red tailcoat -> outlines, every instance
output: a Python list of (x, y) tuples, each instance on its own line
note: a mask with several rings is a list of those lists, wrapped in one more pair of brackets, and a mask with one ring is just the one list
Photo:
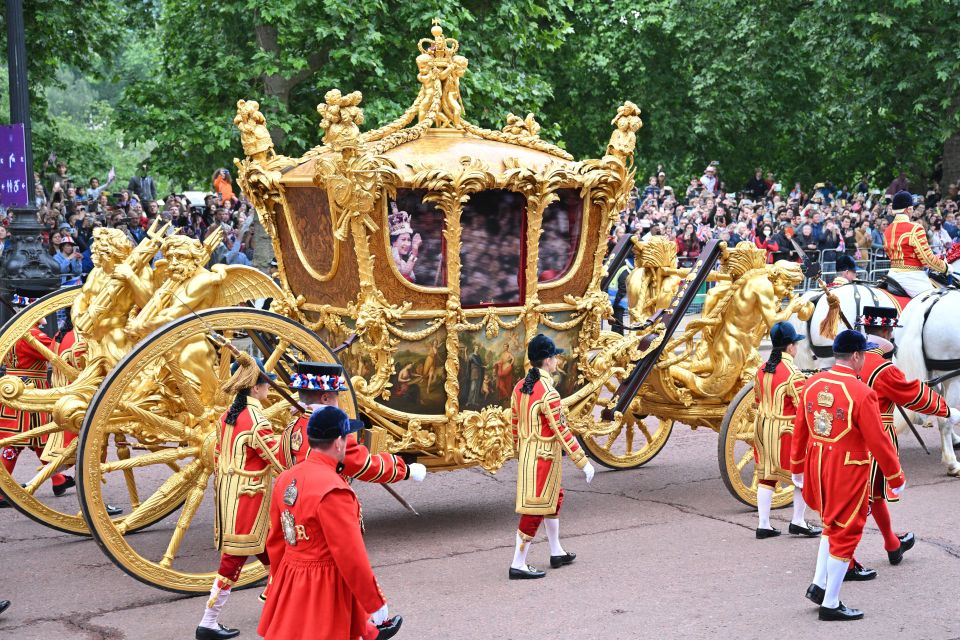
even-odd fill
[(934, 255), (928, 244), (926, 232), (921, 225), (910, 220), (906, 214), (897, 214), (884, 232), (884, 249), (890, 260), (891, 269), (912, 270), (919, 270), (927, 266), (934, 271), (944, 273), (948, 270), (943, 260)]
[[(384, 452), (373, 456), (366, 447), (358, 442), (356, 433), (347, 436), (347, 448), (343, 463), (343, 476), (366, 482), (386, 484), (406, 480), (409, 476), (409, 470), (405, 462), (400, 457)], [(289, 447), (292, 459), (290, 464), (298, 464), (306, 459), (310, 451), (307, 436), (307, 427), (312, 410), (301, 415), (288, 427)]]
[(757, 371), (754, 389), (755, 397), (758, 407), (754, 440), (758, 456), (758, 479), (772, 481), (781, 480), (790, 481), (790, 462), (793, 425), (805, 379), (804, 375), (794, 366), (793, 358), (787, 353), (783, 353), (781, 362), (777, 364), (775, 371), (771, 374), (764, 371), (765, 364)]
[(267, 546), (271, 564), (269, 593), (257, 632), (267, 640), (323, 639), (328, 640), (354, 640), (365, 633), (369, 616), (383, 606), (385, 599), (373, 573), (362, 536), (360, 507), (356, 495), (335, 469), (336, 461), (326, 455), (314, 454), (305, 461), (283, 472), (277, 479), (270, 504), (270, 530)]
[(221, 418), (221, 430), (216, 449), (217, 456), (215, 537), (218, 549), (226, 554), (242, 556), (256, 555), (264, 551), (267, 537), (269, 498), (273, 477), (282, 470), (281, 438), (273, 432), (270, 422), (263, 416), (260, 402), (253, 398), (247, 398), (248, 405), (239, 415), (235, 425), (226, 425), (226, 412)]
[(870, 466), (874, 458), (893, 488), (904, 485), (904, 476), (893, 444), (883, 428), (876, 392), (859, 380), (851, 368), (836, 363), (830, 370), (816, 374), (807, 380), (802, 396), (802, 409), (796, 414), (792, 452), (792, 473), (804, 475), (803, 497), (809, 506), (820, 513), (826, 535), (832, 535), (843, 529), (860, 530), (866, 521), (869, 490)]
[[(47, 373), (48, 361), (25, 339), (20, 339), (3, 360), (7, 375), (18, 377), (27, 384), (39, 389), (49, 389)], [(29, 430), (50, 422), (51, 416), (47, 413), (22, 411), (0, 404), (0, 438)], [(37, 341), (56, 352), (56, 346), (53, 340), (38, 328), (33, 326), (29, 331)], [(27, 440), (11, 445), (18, 448), (41, 446), (47, 438)]]
[[(881, 350), (867, 351), (864, 365), (859, 377), (877, 393), (881, 416), (885, 430), (894, 445), (898, 450), (898, 441), (894, 423), (895, 405), (899, 405), (905, 409), (927, 415), (946, 417), (949, 413), (949, 407), (940, 395), (920, 380), (908, 380), (903, 372), (890, 361), (884, 358)], [(900, 500), (886, 489), (886, 482), (874, 463), (871, 469), (872, 498), (876, 499), (885, 498), (891, 502)]]
[(518, 453), (518, 473), (515, 512), (528, 515), (552, 515), (556, 513), (561, 489), (561, 454), (565, 451), (572, 462), (582, 469), (588, 462), (574, 435), (569, 429), (562, 411), (560, 394), (554, 389), (550, 373), (540, 370), (540, 380), (535, 383), (531, 394), (521, 394), (524, 378), (516, 384), (512, 394), (511, 409), (514, 445)]
[[(57, 344), (56, 352), (62, 359), (79, 370), (84, 367), (87, 345), (82, 339), (78, 341), (74, 329), (64, 333), (62, 340)], [(45, 461), (58, 450), (69, 445), (78, 435), (70, 431), (65, 430), (51, 434), (41, 460)], [(52, 384), (57, 387), (69, 385), (71, 381), (64, 376), (54, 367), (52, 371)]]

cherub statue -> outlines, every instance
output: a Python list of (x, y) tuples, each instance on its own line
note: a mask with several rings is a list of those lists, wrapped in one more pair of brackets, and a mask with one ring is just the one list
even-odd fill
[(240, 100), (237, 103), (237, 113), (233, 121), (240, 131), (241, 141), (245, 155), (255, 160), (265, 160), (268, 154), (273, 150), (274, 146), (270, 133), (265, 124), (265, 118), (259, 110), (259, 102)]
[(332, 89), (325, 94), (325, 103), (318, 105), (317, 110), (322, 119), (320, 125), (325, 132), (323, 141), (335, 150), (339, 150), (349, 147), (356, 147), (359, 134), (359, 125), (364, 123), (363, 113), (359, 105), (362, 100), (362, 92), (356, 91), (344, 95), (337, 89)]
[(630, 101), (625, 101), (623, 105), (618, 108), (616, 116), (610, 123), (617, 127), (612, 134), (606, 153), (618, 157), (622, 160), (633, 154), (636, 143), (636, 131), (642, 127), (642, 121), (639, 116), (641, 112), (637, 105)]
[(459, 84), (460, 80), (466, 73), (468, 62), (466, 57), (459, 55), (454, 55), (441, 73), (442, 89), (441, 109), (448, 121), (448, 125), (459, 129), (464, 112)]
[[(728, 399), (740, 381), (751, 376), (759, 362), (757, 350), (761, 338), (775, 323), (789, 319), (795, 312), (801, 319), (809, 318), (813, 311), (812, 303), (795, 296), (793, 287), (804, 279), (799, 264), (781, 261), (772, 266), (765, 265), (765, 253), (750, 242), (741, 242), (729, 254), (725, 269), (730, 278), (729, 282), (722, 282), (712, 289), (705, 303), (702, 319), (691, 321), (686, 331), (702, 330), (695, 357), (690, 362), (671, 366), (670, 373), (674, 381), (691, 392), (694, 397)], [(785, 299), (790, 300), (784, 307), (780, 303)]]

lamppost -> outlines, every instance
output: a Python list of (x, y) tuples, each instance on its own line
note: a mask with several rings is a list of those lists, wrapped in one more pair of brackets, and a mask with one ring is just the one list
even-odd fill
[[(54, 290), (60, 286), (59, 266), (43, 247), (40, 235), (44, 228), (38, 221), (35, 197), (25, 38), (22, 0), (6, 0), (10, 110), (11, 123), (22, 123), (24, 147), (21, 161), (26, 167), (25, 185), (26, 201), (23, 205), (12, 207), (13, 219), (8, 228), (11, 236), (11, 246), (4, 251), (0, 265), (0, 295), (8, 302), (13, 294), (31, 297), (39, 297)], [(12, 314), (7, 305), (3, 303), (0, 307), (0, 319), (6, 321)]]

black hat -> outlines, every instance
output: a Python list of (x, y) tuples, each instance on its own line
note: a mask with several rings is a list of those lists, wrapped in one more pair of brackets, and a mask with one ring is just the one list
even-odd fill
[(314, 362), (298, 362), (296, 371), (291, 377), (289, 388), (298, 390), (339, 392), (349, 390), (341, 365), (332, 363)]
[(861, 352), (876, 348), (878, 345), (868, 342), (865, 336), (858, 331), (852, 330), (844, 330), (838, 334), (834, 340), (832, 350), (835, 355), (849, 355), (854, 353)]
[(364, 426), (361, 421), (350, 419), (347, 414), (337, 407), (325, 406), (313, 412), (308, 422), (307, 429), (307, 435), (309, 439), (320, 440), (332, 440), (360, 430)]
[(791, 344), (799, 342), (805, 339), (805, 335), (797, 333), (795, 328), (787, 321), (782, 321), (775, 324), (771, 330), (771, 340), (773, 349), (782, 349)]
[(538, 334), (532, 339), (528, 345), (527, 351), (528, 359), (532, 362), (541, 361), (564, 352), (564, 350), (557, 348), (553, 340), (543, 334)]
[(841, 254), (836, 259), (835, 266), (836, 272), (847, 271), (856, 271), (856, 264), (852, 257), (846, 254)]
[[(262, 358), (253, 358), (261, 372), (258, 383), (264, 382), (266, 378), (273, 380), (277, 380), (277, 375), (266, 371), (264, 366), (264, 362)], [(231, 365), (230, 373), (232, 377), (237, 371), (240, 365), (239, 361), (235, 360)]]
[(892, 328), (901, 327), (898, 323), (898, 311), (894, 308), (890, 308), (870, 306), (864, 306), (862, 315), (858, 321), (865, 327), (888, 327)]
[(892, 204), (892, 208), (895, 212), (904, 210), (914, 205), (913, 195), (907, 191), (898, 191), (893, 197)]

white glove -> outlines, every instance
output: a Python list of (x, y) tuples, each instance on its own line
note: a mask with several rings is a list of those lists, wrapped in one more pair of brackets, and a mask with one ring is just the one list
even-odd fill
[(388, 607), (387, 603), (383, 603), (385, 604), (379, 609), (371, 615), (371, 621), (375, 626), (379, 626), (387, 620), (389, 616)]
[(802, 489), (804, 485), (804, 473), (798, 474), (792, 474), (791, 479), (795, 487), (799, 489)]
[(593, 478), (595, 473), (595, 469), (591, 463), (587, 461), (587, 463), (583, 469), (587, 483), (591, 482)]
[(426, 468), (423, 464), (417, 463), (412, 463), (408, 465), (409, 471), (409, 478), (414, 481), (421, 482), (425, 479), (427, 472)]
[(891, 492), (896, 496), (899, 497), (906, 486), (906, 483), (905, 483), (899, 487), (895, 488), (891, 488)]
[(950, 407), (947, 419), (954, 423), (960, 422), (960, 409)]

